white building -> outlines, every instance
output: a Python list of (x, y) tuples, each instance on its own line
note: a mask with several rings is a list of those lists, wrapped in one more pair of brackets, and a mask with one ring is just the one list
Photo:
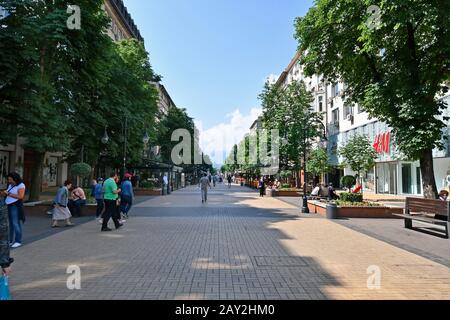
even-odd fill
[[(311, 77), (306, 77), (299, 62), (300, 53), (297, 53), (287, 68), (279, 77), (277, 85), (285, 87), (293, 81), (303, 81), (309, 91), (313, 94), (314, 100), (312, 107), (314, 111), (324, 113), (324, 122), (327, 128), (328, 141), (327, 146), (331, 162), (335, 168), (328, 176), (328, 182), (333, 182), (334, 185), (340, 185), (340, 178), (345, 175), (356, 175), (348, 168), (343, 170), (338, 168), (343, 159), (338, 156), (338, 149), (345, 144), (355, 134), (365, 135), (372, 141), (379, 155), (374, 170), (366, 174), (364, 178), (365, 189), (382, 194), (405, 195), (423, 195), (420, 165), (419, 161), (407, 161), (401, 158), (392, 136), (392, 130), (384, 123), (372, 118), (357, 105), (352, 105), (344, 102), (345, 84), (341, 82), (333, 83), (328, 83), (324, 81), (322, 76), (315, 75)], [(434, 150), (434, 165), (436, 182), (438, 190), (450, 188), (450, 140), (445, 141), (446, 147), (444, 151)], [(450, 137), (450, 120), (444, 135)], [(449, 102), (446, 105), (450, 105), (450, 94), (442, 98)], [(450, 110), (448, 106), (443, 116), (450, 116)]]

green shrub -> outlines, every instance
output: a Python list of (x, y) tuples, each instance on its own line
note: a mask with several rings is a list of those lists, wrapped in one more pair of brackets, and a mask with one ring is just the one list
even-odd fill
[(291, 185), (289, 184), (282, 184), (281, 188), (284, 189), (290, 189), (291, 187)]
[(72, 176), (85, 178), (89, 177), (92, 171), (92, 170), (91, 166), (85, 163), (76, 163), (71, 166), (71, 172)]
[(340, 200), (344, 202), (349, 202), (354, 203), (363, 202), (363, 195), (359, 193), (341, 193), (340, 196)]
[(341, 178), (341, 184), (342, 186), (347, 188), (350, 189), (355, 185), (356, 185), (356, 178), (353, 176), (348, 175)]
[(366, 202), (350, 202), (339, 200), (335, 202), (337, 203), (336, 204), (341, 207), (380, 207), (381, 205), (376, 203)]
[(139, 187), (143, 189), (154, 189), (156, 187), (156, 183), (152, 181), (142, 181), (139, 183)]

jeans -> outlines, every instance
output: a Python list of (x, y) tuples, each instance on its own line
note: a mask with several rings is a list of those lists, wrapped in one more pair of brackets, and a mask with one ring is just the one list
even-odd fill
[(108, 223), (111, 217), (115, 225), (116, 229), (121, 225), (119, 221), (119, 214), (117, 206), (117, 201), (115, 200), (104, 200), (105, 204), (105, 211), (103, 215), (103, 222), (102, 229), (106, 229), (108, 227)]
[(206, 189), (202, 189), (201, 192), (202, 196), (202, 200), (203, 202), (207, 202), (207, 196), (208, 190)]
[(86, 205), (86, 200), (80, 200), (82, 199), (74, 201), (73, 200), (69, 200), (68, 206), (71, 212), (74, 217), (80, 217), (81, 215), (81, 207)]
[(16, 204), (10, 204), (12, 205), (8, 205), (8, 214), (9, 222), (10, 234), (10, 238), (9, 238), (11, 243), (22, 243), (22, 227), (19, 218), (19, 209)]
[(121, 212), (127, 216), (132, 206), (132, 197), (127, 195), (122, 195), (121, 198), (121, 203), (120, 208)]
[(104, 207), (105, 209), (104, 200), (102, 199), (96, 199), (97, 204), (96, 215), (97, 218), (101, 217), (103, 213)]

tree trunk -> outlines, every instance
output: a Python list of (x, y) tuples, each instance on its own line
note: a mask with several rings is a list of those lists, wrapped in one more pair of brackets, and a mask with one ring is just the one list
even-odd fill
[(34, 155), (34, 163), (32, 169), (30, 185), (30, 194), (29, 201), (34, 202), (39, 201), (40, 197), (42, 183), (43, 173), (43, 168), (45, 156), (45, 153), (41, 153), (35, 152)]
[(428, 149), (424, 151), (424, 152), (420, 160), (422, 178), (423, 180), (423, 189), (425, 198), (430, 199), (438, 199), (438, 192), (434, 172), (433, 153), (432, 149)]

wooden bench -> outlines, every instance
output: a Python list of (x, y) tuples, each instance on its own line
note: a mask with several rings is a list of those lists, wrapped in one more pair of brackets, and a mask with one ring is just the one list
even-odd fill
[(401, 217), (405, 219), (405, 228), (409, 229), (413, 229), (413, 221), (417, 221), (435, 225), (439, 225), (445, 227), (446, 238), (449, 239), (450, 225), (450, 203), (445, 201), (429, 199), (415, 198), (406, 198), (405, 214), (393, 214), (396, 216)]
[(329, 198), (329, 189), (326, 187), (321, 187), (319, 194), (319, 196), (310, 196), (309, 195), (308, 200), (319, 200), (317, 201), (324, 200), (328, 200)]

